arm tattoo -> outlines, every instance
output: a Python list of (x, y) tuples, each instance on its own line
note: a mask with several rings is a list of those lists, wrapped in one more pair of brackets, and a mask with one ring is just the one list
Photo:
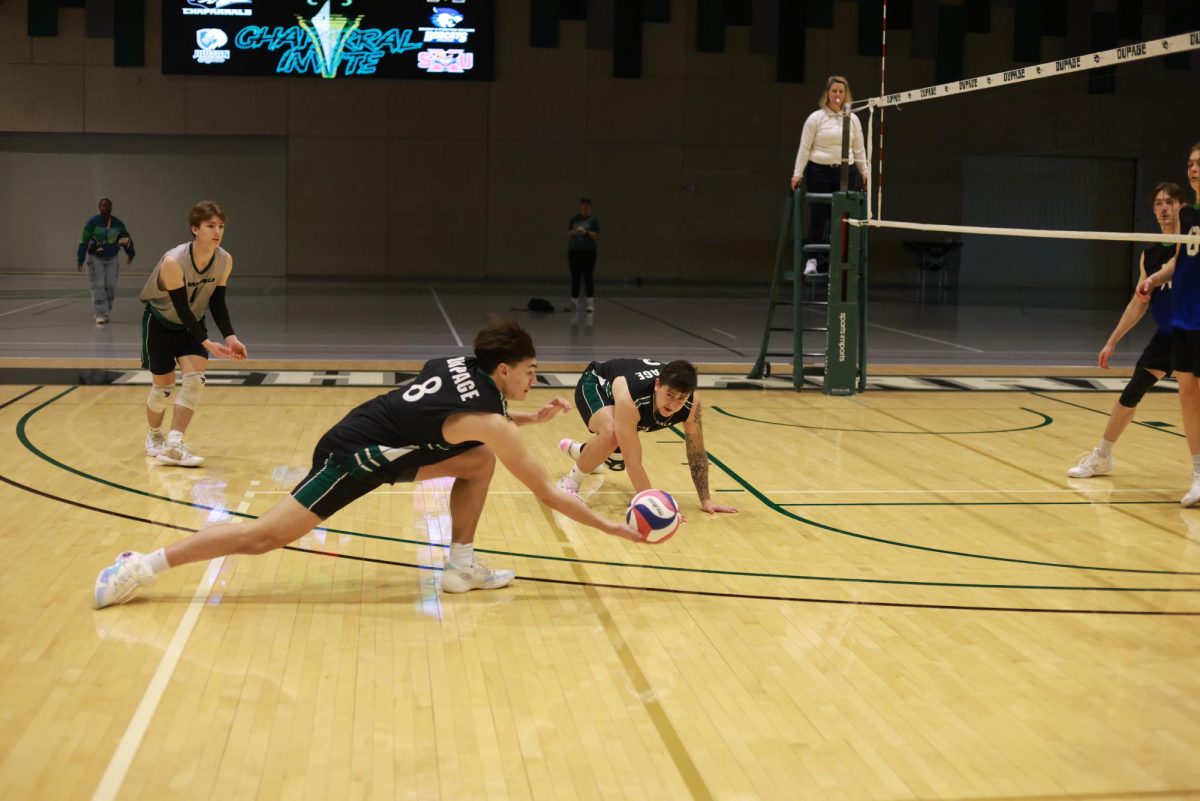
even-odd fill
[(695, 435), (685, 435), (687, 458), (692, 478), (699, 497), (703, 501), (709, 498), (708, 471), (708, 460), (704, 446), (702, 430), (700, 426), (700, 408), (697, 407), (694, 421), (696, 430)]

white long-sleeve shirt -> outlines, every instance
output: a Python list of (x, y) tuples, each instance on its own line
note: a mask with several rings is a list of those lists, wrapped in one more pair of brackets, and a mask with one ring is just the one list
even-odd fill
[[(793, 177), (801, 177), (808, 161), (828, 166), (839, 166), (841, 161), (842, 133), (841, 115), (822, 108), (809, 115), (805, 122), (795, 163)], [(860, 121), (855, 114), (850, 114), (850, 152), (860, 176), (868, 176), (868, 171), (864, 147), (864, 137)]]

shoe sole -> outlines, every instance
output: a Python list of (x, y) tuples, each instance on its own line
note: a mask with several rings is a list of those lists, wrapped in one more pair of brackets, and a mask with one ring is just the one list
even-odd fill
[(197, 461), (188, 462), (180, 460), (173, 459), (162, 454), (158, 454), (155, 458), (161, 463), (173, 466), (178, 466), (192, 468), (202, 465), (204, 460), (201, 458)]

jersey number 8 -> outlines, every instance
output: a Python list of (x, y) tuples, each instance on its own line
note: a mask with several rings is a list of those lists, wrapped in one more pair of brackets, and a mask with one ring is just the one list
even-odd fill
[(402, 395), (405, 401), (414, 402), (420, 399), (426, 395), (435, 393), (441, 388), (442, 382), (440, 377), (435, 376), (422, 383), (414, 385), (404, 392)]

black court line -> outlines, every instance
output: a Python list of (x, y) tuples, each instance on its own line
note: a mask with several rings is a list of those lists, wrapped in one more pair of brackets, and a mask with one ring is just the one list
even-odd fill
[[(1030, 390), (1029, 394), (1033, 395), (1040, 398), (1060, 403), (1091, 412), (1103, 415), (1107, 417), (1111, 415), (1111, 410), (1107, 411), (1096, 409), (1043, 394), (1037, 391)], [(1186, 434), (1167, 430), (1161, 427), (1134, 419), (1131, 421), (1133, 424), (1178, 437), (1186, 438)]]
[(622, 308), (705, 342), (733, 353), (743, 358), (748, 358), (746, 354), (723, 343), (706, 337), (681, 327), (655, 316), (609, 298), (603, 298), (607, 302)]
[[(1114, 615), (1129, 616), (1200, 617), (1200, 611), (1112, 610), (1098, 609), (1070, 609), (932, 604), (797, 597), (671, 589), (667, 588), (577, 581), (521, 576), (515, 581), (569, 586), (612, 589), (697, 597), (851, 606), (962, 611), (987, 611), (1062, 614)], [(197, 529), (119, 512), (79, 502), (30, 487), (0, 474), (0, 481), (20, 490), (54, 501), (79, 508), (127, 520), (194, 534)], [(286, 544), (283, 550), (362, 562), (436, 572), (443, 571), (442, 567), (309, 549)]]
[(913, 434), (930, 435), (964, 435), (1010, 433), (1032, 430), (1051, 425), (1054, 419), (1041, 412), (1024, 407), (1018, 407), (1023, 411), (1029, 412), (1041, 418), (1040, 423), (1020, 428), (962, 431), (891, 430), (881, 429), (841, 428), (829, 426), (815, 426), (758, 419), (735, 414), (720, 406), (712, 405), (713, 410), (725, 416), (744, 421), (768, 425), (798, 428), (812, 430), (893, 435), (909, 435)]
[[(1171, 593), (1200, 591), (1192, 588), (1085, 587), (1073, 586), (963, 584), (951, 582), (926, 582), (918, 581), (761, 574), (716, 570), (698, 570), (674, 567), (605, 562), (597, 560), (573, 559), (481, 549), (482, 552), (528, 558), (680, 572), (733, 575), (748, 577), (788, 578), (868, 584), (949, 587), (964, 587), (982, 589), (1030, 589), (1086, 591)], [(61, 463), (38, 450), (28, 439), (24, 429), (26, 422), (36, 412), (75, 391), (76, 387), (70, 387), (26, 414), (18, 424), (18, 436), (27, 449), (54, 465), (69, 472), (114, 488), (192, 508), (215, 511), (214, 507), (173, 499), (114, 483)], [(114, 512), (61, 498), (26, 486), (0, 475), (5, 483), (50, 499), (55, 499), (82, 508), (155, 525), (159, 522)], [(429, 546), (428, 542), (322, 527), (327, 532), (379, 540)], [(980, 609), (994, 609), (1004, 611), (1023, 611), (1017, 607), (975, 607), (964, 605), (907, 604), (915, 608)], [(1158, 614), (1150, 611), (1090, 610), (1062, 610), (1031, 608), (1027, 611), (1067, 612), (1075, 611), (1109, 614)], [(581, 586), (598, 586), (662, 592), (662, 589), (637, 585), (612, 585), (581, 582), (558, 582), (577, 584)], [(815, 602), (891, 605), (904, 605), (900, 602), (858, 602), (806, 599)], [(253, 516), (226, 509), (220, 510), (233, 517), (253, 518)], [(424, 568), (425, 566), (379, 560), (383, 563)], [(189, 532), (196, 530), (171, 524), (160, 525)], [(694, 591), (697, 594), (724, 598), (724, 594)], [(1200, 612), (1162, 612), (1170, 615), (1199, 614)], [(760, 596), (746, 595), (747, 598), (771, 599), (775, 596)], [(1125, 571), (1120, 572), (1138, 572), (1173, 573), (1173, 571)], [(728, 473), (728, 468), (713, 457), (714, 461)], [(672, 426), (670, 431), (678, 436), (683, 436)], [(757, 496), (759, 492), (751, 487), (751, 492)], [(777, 600), (794, 600), (780, 596)], [(684, 595), (693, 591), (679, 590)]]
[(18, 401), (34, 393), (43, 388), (43, 385), (39, 385), (7, 401), (0, 405), (0, 410), (1, 410)]

